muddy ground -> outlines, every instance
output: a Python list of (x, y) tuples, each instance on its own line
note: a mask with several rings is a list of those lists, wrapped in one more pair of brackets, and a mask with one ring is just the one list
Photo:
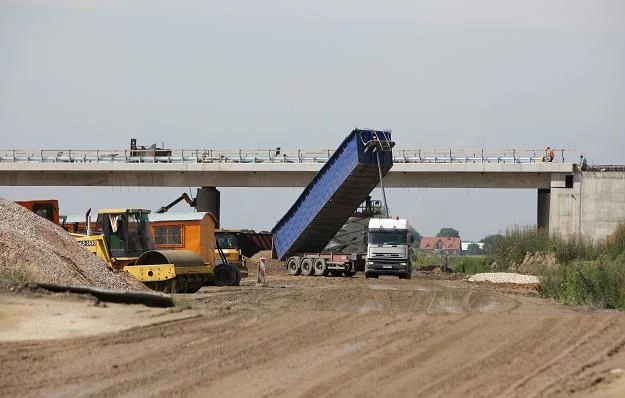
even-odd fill
[(409, 281), (388, 277), (366, 281), (360, 273), (355, 278), (291, 277), (275, 266), (268, 271), (268, 286), (255, 285), (255, 273), (239, 287), (206, 287), (194, 295), (177, 295), (181, 305), (174, 309), (156, 309), (139, 305), (103, 304), (82, 296), (6, 290), (0, 294), (0, 396), (51, 397), (169, 397), (173, 396), (206, 397), (317, 397), (321, 396), (516, 397), (546, 396), (625, 397), (625, 313), (566, 307), (539, 298), (531, 288), (469, 283), (457, 274), (418, 272)]

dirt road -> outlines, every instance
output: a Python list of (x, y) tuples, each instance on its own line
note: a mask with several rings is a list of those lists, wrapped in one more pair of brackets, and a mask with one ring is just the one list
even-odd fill
[(507, 289), (442, 278), (440, 274), (416, 274), (411, 281), (388, 278), (365, 280), (362, 275), (352, 278), (292, 277), (272, 269), (268, 287), (256, 286), (250, 280), (247, 286), (221, 288), (208, 286), (195, 295), (180, 295), (190, 308), (172, 310), (113, 304), (95, 305), (92, 300), (58, 295), (18, 295), (8, 292), (0, 294), (0, 396), (170, 397), (175, 396), (204, 397), (359, 396), (482, 397), (580, 396), (625, 397), (625, 352), (625, 314), (612, 311), (591, 311), (552, 304), (523, 289)]

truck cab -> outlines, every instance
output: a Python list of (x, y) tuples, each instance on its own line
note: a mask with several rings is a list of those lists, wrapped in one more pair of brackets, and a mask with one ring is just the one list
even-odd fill
[(375, 218), (370, 219), (367, 235), (367, 256), (365, 264), (365, 278), (377, 278), (381, 275), (395, 275), (402, 279), (411, 279), (412, 269), (411, 261), (412, 247), (414, 240), (409, 229), (409, 224), (407, 219)]

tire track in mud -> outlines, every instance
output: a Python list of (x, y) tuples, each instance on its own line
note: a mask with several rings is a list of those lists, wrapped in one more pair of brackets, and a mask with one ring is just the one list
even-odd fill
[(535, 299), (507, 295), (493, 289), (475, 288), (467, 284), (444, 281), (409, 281), (324, 278), (302, 278), (267, 287), (246, 286), (224, 289), (204, 289), (197, 295), (187, 296), (200, 317), (91, 337), (31, 342), (0, 343), (0, 360), (4, 364), (0, 395), (5, 396), (188, 396), (318, 397), (339, 396), (527, 396), (556, 394), (567, 389), (573, 381), (592, 372), (596, 364), (616, 349), (625, 334), (625, 319), (621, 313), (581, 313)]

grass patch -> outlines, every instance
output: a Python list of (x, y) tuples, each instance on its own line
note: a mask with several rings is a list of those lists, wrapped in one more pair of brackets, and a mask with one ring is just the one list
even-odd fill
[(451, 256), (447, 256), (439, 254), (434, 254), (417, 252), (413, 258), (412, 261), (413, 268), (422, 268), (435, 266), (440, 267), (445, 267), (446, 264), (453, 272), (457, 272), (471, 274), (486, 272), (490, 272), (488, 267), (488, 263), (486, 257), (482, 255)]
[(510, 231), (493, 245), (485, 262), (498, 271), (507, 271), (519, 264), (527, 253), (550, 252), (554, 254), (558, 263), (555, 267), (540, 266), (535, 271), (541, 278), (540, 292), (543, 297), (553, 298), (562, 303), (580, 305), (588, 305), (593, 307), (625, 310), (625, 225), (623, 224), (603, 243), (595, 243), (579, 238), (565, 240), (559, 237), (549, 236), (546, 231), (536, 230)]
[(460, 257), (455, 257), (453, 263), (452, 269), (456, 272), (471, 274), (475, 274), (479, 273), (490, 272), (487, 261), (485, 256), (462, 256)]
[(625, 255), (614, 259), (603, 257), (597, 260), (575, 260), (550, 270), (544, 270), (541, 281), (540, 290), (541, 296), (553, 298), (562, 303), (580, 305), (587, 305), (598, 308), (603, 308), (625, 310)]

